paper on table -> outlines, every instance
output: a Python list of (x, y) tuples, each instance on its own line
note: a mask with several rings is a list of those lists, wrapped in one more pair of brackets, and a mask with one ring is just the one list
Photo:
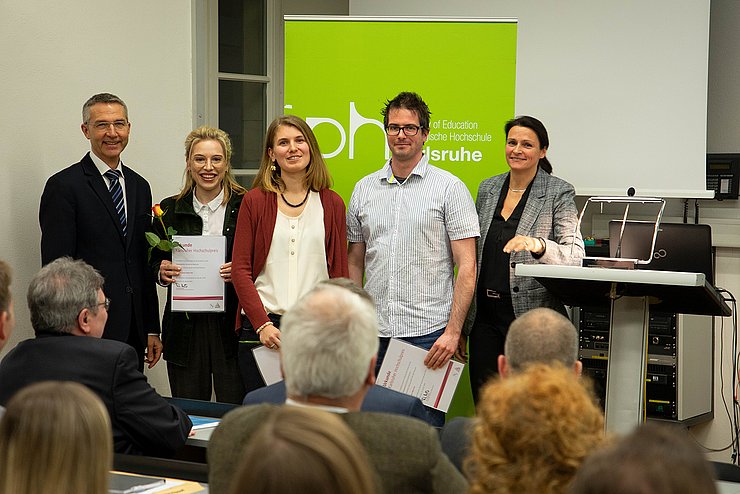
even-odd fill
[(278, 350), (270, 349), (264, 346), (259, 346), (252, 349), (252, 350), (256, 363), (266, 385), (270, 385), (283, 380), (280, 362), (280, 354)]
[(220, 423), (220, 419), (211, 417), (198, 416), (192, 415), (188, 415), (193, 425), (191, 430), (197, 430), (216, 427)]
[(165, 479), (140, 475), (133, 475), (116, 472), (111, 472), (109, 478), (109, 493), (114, 494), (125, 494), (145, 492), (159, 486), (165, 485)]
[(463, 370), (464, 364), (451, 359), (448, 364), (439, 369), (433, 370), (426, 367), (424, 361), (428, 351), (410, 344), (404, 341), (392, 338), (390, 342), (376, 381), (376, 384), (419, 398), (427, 406), (447, 413), (449, 407)]
[(181, 266), (182, 270), (175, 283), (172, 284), (171, 297), (171, 311), (187, 312), (225, 312), (225, 284), (220, 275), (220, 266), (225, 263), (226, 253), (226, 236), (194, 236), (176, 235), (172, 237), (183, 246), (174, 249), (172, 253), (172, 262)]

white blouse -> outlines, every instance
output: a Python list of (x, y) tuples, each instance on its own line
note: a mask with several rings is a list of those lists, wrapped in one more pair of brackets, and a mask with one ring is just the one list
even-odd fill
[(318, 192), (311, 191), (303, 211), (298, 217), (290, 217), (278, 211), (271, 244), (264, 270), (256, 277), (255, 286), (267, 312), (277, 314), (283, 314), (302, 296), (314, 287), (318, 282), (328, 279), (328, 273), (325, 245), (324, 212)]

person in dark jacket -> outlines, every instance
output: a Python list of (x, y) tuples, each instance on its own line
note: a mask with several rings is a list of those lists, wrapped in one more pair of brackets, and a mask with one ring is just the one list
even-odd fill
[(113, 447), (116, 453), (170, 457), (184, 445), (192, 426), (191, 420), (181, 409), (169, 403), (149, 385), (143, 373), (137, 369), (138, 360), (136, 351), (126, 343), (102, 338), (104, 328), (108, 320), (108, 310), (116, 301), (107, 297), (103, 290), (104, 278), (85, 261), (62, 257), (51, 262), (41, 269), (30, 282), (27, 295), (28, 305), (35, 337), (21, 342), (0, 361), (0, 405), (5, 405), (21, 389), (41, 381), (69, 381), (83, 384), (101, 399), (111, 419)]
[(237, 183), (231, 172), (232, 145), (228, 135), (219, 129), (204, 126), (191, 131), (185, 141), (186, 160), (185, 185), (179, 194), (165, 199), (154, 210), (155, 219), (154, 224), (155, 232), (160, 239), (166, 239), (166, 228), (172, 227), (180, 235), (224, 235), (226, 242), (226, 259), (218, 272), (226, 285), (224, 308), (217, 312), (176, 312), (172, 310), (171, 286), (182, 272), (181, 266), (171, 263), (171, 252), (154, 248), (151, 253), (151, 266), (153, 274), (161, 285), (168, 286), (168, 299), (162, 321), (164, 352), (173, 397), (206, 400), (211, 400), (213, 382), (217, 401), (240, 404), (245, 393), (238, 366), (238, 336), (234, 328), (238, 300), (231, 281), (231, 260), (234, 236), (239, 208), (246, 190)]

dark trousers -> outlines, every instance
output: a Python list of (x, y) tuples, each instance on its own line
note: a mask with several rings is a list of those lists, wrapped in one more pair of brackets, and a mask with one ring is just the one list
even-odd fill
[(471, 386), (474, 400), (477, 405), (481, 389), (490, 378), (498, 374), (498, 356), (504, 354), (505, 341), (509, 326), (515, 318), (511, 298), (505, 296), (500, 299), (492, 299), (478, 295), (476, 317), (469, 336), (469, 367)]
[(168, 361), (167, 365), (169, 381), (173, 397), (210, 401), (214, 389), (217, 402), (241, 404), (245, 394), (237, 359), (236, 351), (227, 356), (225, 350), (233, 341), (224, 342), (225, 335), (222, 326), (222, 318), (220, 314), (205, 314), (192, 313), (188, 316), (194, 319), (192, 337), (186, 365), (178, 365)]
[(144, 362), (148, 341), (148, 336), (143, 343), (132, 318), (130, 324), (129, 335), (126, 343), (133, 348), (134, 348), (137, 354), (137, 366), (139, 371), (143, 373), (144, 367)]
[[(258, 335), (246, 316), (244, 316), (239, 338), (238, 362), (243, 384), (245, 388), (246, 393), (265, 386), (265, 383), (256, 363), (252, 350), (261, 345)], [(269, 314), (268, 316), (275, 326), (279, 328), (281, 315)]]

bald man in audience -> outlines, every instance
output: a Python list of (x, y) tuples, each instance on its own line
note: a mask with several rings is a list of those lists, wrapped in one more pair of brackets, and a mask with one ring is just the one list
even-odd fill
[[(539, 363), (549, 364), (557, 362), (573, 370), (576, 375), (580, 376), (582, 372), (582, 362), (578, 360), (578, 332), (570, 320), (561, 314), (549, 308), (536, 308), (527, 312), (512, 322), (505, 341), (505, 355), (498, 355), (498, 370), (501, 378), (506, 378), (532, 364)], [(470, 433), (475, 418), (457, 417), (447, 422), (441, 433), (442, 449), (459, 470), (462, 471), (462, 462), (468, 454), (471, 442)]]
[(498, 370), (500, 375), (504, 377), (521, 370), (531, 363), (546, 363), (559, 362), (568, 367), (572, 367), (575, 373), (580, 376), (582, 371), (582, 362), (578, 360), (578, 332), (570, 320), (561, 314), (549, 308), (537, 308), (529, 311), (513, 321), (510, 326), (505, 343), (505, 355), (498, 355)]
[[(14, 326), (14, 315), (12, 295), (10, 291), (11, 275), (11, 270), (8, 264), (0, 260), (0, 349), (1, 351), (9, 339)], [(4, 413), (4, 407), (0, 406), (0, 418)]]
[[(363, 444), (382, 485), (381, 492), (426, 493), (462, 493), (467, 491), (467, 483), (462, 475), (441, 451), (437, 431), (420, 420), (396, 414), (360, 411), (365, 395), (375, 382), (375, 367), (378, 349), (378, 329), (375, 308), (368, 300), (344, 288), (327, 284), (320, 284), (295, 304), (281, 319), (281, 358), (287, 394), (286, 406), (302, 406), (339, 414)], [(228, 492), (229, 484), (239, 468), (245, 445), (277, 405), (262, 404), (242, 407), (227, 414), (211, 436), (208, 449), (209, 487), (212, 492)]]

